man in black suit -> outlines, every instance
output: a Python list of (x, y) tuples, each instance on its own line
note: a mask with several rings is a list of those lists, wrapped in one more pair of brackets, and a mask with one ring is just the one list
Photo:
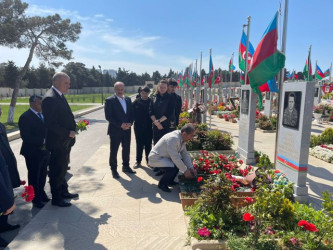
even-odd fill
[(26, 164), (28, 171), (28, 184), (34, 186), (35, 196), (32, 202), (36, 208), (41, 208), (45, 205), (41, 202), (48, 202), (49, 200), (44, 190), (45, 182), (46, 184), (47, 168), (49, 162), (50, 154), (45, 145), (45, 138), (46, 130), (44, 124), (44, 118), (42, 114), (42, 97), (40, 96), (34, 95), (29, 98), (30, 108), (20, 116), (18, 123), (20, 131), (21, 137), (23, 141), (20, 153), (25, 157)]
[[(4, 158), (0, 150), (0, 198), (1, 196), (0, 203), (0, 218), (7, 218), (8, 216), (15, 208), (13, 189), (11, 183), (11, 182), (8, 171), (8, 167)], [(0, 247), (6, 247), (8, 244), (5, 240), (0, 237)]]
[(181, 112), (182, 102), (181, 96), (175, 93), (176, 87), (177, 89), (178, 84), (176, 80), (172, 78), (169, 78), (168, 81), (168, 87), (167, 92), (172, 96), (173, 96), (175, 103), (175, 109), (174, 113), (175, 117), (174, 116), (175, 121), (172, 122), (174, 122), (174, 126), (169, 126), (172, 128), (171, 131), (175, 130), (177, 127), (179, 123), (179, 117)]
[(105, 115), (106, 119), (109, 123), (108, 130), (108, 134), (110, 137), (110, 157), (109, 162), (112, 172), (113, 178), (120, 178), (119, 174), (117, 171), (117, 154), (120, 143), (122, 144), (122, 156), (123, 164), (122, 171), (128, 173), (137, 173), (131, 169), (129, 165), (130, 146), (131, 136), (131, 128), (134, 118), (132, 103), (130, 98), (124, 96), (125, 86), (123, 82), (115, 82), (114, 87), (115, 95), (108, 97), (105, 102)]
[(53, 85), (46, 93), (42, 102), (42, 107), (46, 131), (46, 147), (51, 153), (49, 167), (49, 175), (52, 197), (52, 205), (63, 207), (67, 207), (72, 204), (63, 199), (77, 198), (79, 194), (72, 194), (68, 192), (68, 185), (65, 177), (69, 160), (69, 155), (71, 147), (75, 144), (75, 136), (76, 122), (69, 106), (63, 94), (67, 93), (70, 86), (70, 77), (61, 71), (53, 76)]

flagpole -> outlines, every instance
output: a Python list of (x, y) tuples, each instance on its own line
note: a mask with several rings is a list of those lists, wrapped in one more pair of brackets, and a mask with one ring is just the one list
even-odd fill
[(316, 78), (317, 66), (317, 59), (316, 61), (315, 74), (315, 81), (320, 80)]
[(311, 61), (310, 63), (311, 53), (311, 49), (312, 45), (310, 45), (308, 57), (308, 78), (307, 78), (309, 82), (310, 78), (310, 71), (311, 63), (310, 65)]
[[(203, 122), (206, 123), (207, 121), (207, 109), (208, 111), (207, 104), (207, 87), (206, 82), (205, 80), (204, 89), (204, 93), (203, 97), (204, 107), (206, 108), (206, 112), (204, 112)], [(201, 53), (201, 61), (202, 59), (202, 51)]]
[[(280, 114), (280, 103), (282, 102), (283, 84), (285, 68), (284, 68), (280, 71), (279, 78), (279, 87), (278, 85), (279, 90), (277, 102), (277, 122), (276, 131), (275, 146), (274, 163), (276, 164), (277, 149), (279, 132), (279, 128), (280, 120), (282, 116)], [(283, 27), (282, 40), (282, 44), (281, 51), (285, 56), (286, 50), (286, 44), (287, 32), (288, 12), (288, 0), (285, 0), (284, 17)]]
[(231, 73), (230, 78), (230, 84), (232, 81), (233, 68), (233, 64), (234, 52), (232, 53), (231, 66), (231, 70), (230, 75)]
[(247, 27), (247, 33), (246, 50), (245, 59), (244, 74), (245, 74), (244, 78), (244, 82), (245, 86), (247, 84), (247, 80), (248, 66), (248, 52), (249, 40), (250, 30), (251, 16), (249, 16), (248, 19), (248, 24), (246, 25)]
[(329, 82), (333, 81), (332, 80), (331, 78), (332, 72), (332, 61), (331, 63), (330, 69)]

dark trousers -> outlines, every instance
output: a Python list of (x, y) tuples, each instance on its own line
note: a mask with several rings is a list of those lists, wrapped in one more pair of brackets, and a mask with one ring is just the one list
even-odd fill
[(117, 169), (117, 155), (120, 144), (122, 144), (122, 159), (123, 163), (122, 164), (123, 168), (128, 168), (129, 166), (130, 147), (131, 137), (131, 130), (127, 130), (118, 135), (114, 135), (110, 136), (110, 141), (111, 139), (110, 146), (110, 154), (109, 163), (112, 171), (116, 171)]
[(150, 129), (142, 129), (134, 127), (135, 136), (136, 140), (136, 162), (141, 163), (142, 159), (143, 151), (145, 149), (146, 162), (148, 163), (148, 156), (151, 150), (152, 146), (152, 130)]
[(173, 167), (166, 167), (162, 169), (165, 171), (165, 172), (162, 178), (160, 179), (159, 184), (160, 185), (165, 186), (170, 184), (174, 179), (177, 175), (179, 171), (179, 169), (175, 166)]
[(68, 185), (66, 180), (65, 177), (67, 170), (68, 163), (70, 150), (69, 150), (65, 148), (58, 148), (60, 149), (55, 149), (51, 152), (49, 168), (49, 177), (52, 196), (52, 200), (58, 201), (62, 199), (62, 194), (67, 193), (68, 191)]
[(28, 184), (33, 186), (35, 194), (35, 196), (33, 202), (40, 202), (42, 198), (46, 198), (46, 194), (44, 190), (44, 188), (46, 181), (47, 171), (47, 167), (49, 163), (50, 157), (50, 155), (47, 151), (35, 156), (29, 156), (25, 155), (24, 157), (25, 157), (26, 164), (28, 171)]
[(158, 130), (156, 126), (154, 126), (153, 133), (153, 141), (155, 146), (159, 140), (166, 134), (169, 132), (169, 128), (165, 128), (161, 130)]
[(0, 228), (3, 227), (5, 227), (8, 223), (8, 215), (3, 215), (1, 216), (0, 217)]

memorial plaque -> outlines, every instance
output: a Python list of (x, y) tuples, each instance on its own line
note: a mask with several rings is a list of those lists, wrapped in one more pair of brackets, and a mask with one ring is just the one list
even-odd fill
[(250, 90), (242, 90), (241, 105), (241, 112), (242, 114), (246, 114), (247, 115), (249, 111), (249, 96)]

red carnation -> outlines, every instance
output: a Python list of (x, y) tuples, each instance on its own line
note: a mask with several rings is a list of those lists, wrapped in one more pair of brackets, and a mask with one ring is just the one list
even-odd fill
[(319, 231), (315, 225), (304, 220), (300, 220), (298, 223), (299, 228), (300, 227), (302, 227), (306, 230), (313, 232), (317, 232)]
[(197, 180), (197, 182), (202, 182), (203, 181), (203, 177), (198, 177)]
[(254, 216), (253, 216), (249, 213), (245, 213), (243, 216), (243, 220), (246, 221), (253, 221), (254, 220)]
[(276, 169), (275, 172), (276, 173), (280, 173), (280, 170)]
[(21, 180), (20, 183), (20, 184), (24, 186), (26, 183), (26, 181), (25, 180)]
[(35, 195), (34, 193), (34, 189), (33, 186), (30, 185), (28, 186), (23, 187), (25, 188), (25, 193), (24, 191), (21, 195), (23, 199), (25, 199), (26, 202), (29, 202), (33, 200)]
[(239, 162), (239, 164), (243, 164), (243, 160), (240, 159)]
[(252, 204), (254, 201), (254, 199), (249, 197), (247, 197), (245, 198), (245, 202), (246, 202), (250, 204)]
[(206, 227), (202, 228), (199, 228), (197, 231), (198, 235), (202, 237), (209, 237), (211, 233), (210, 232)]

